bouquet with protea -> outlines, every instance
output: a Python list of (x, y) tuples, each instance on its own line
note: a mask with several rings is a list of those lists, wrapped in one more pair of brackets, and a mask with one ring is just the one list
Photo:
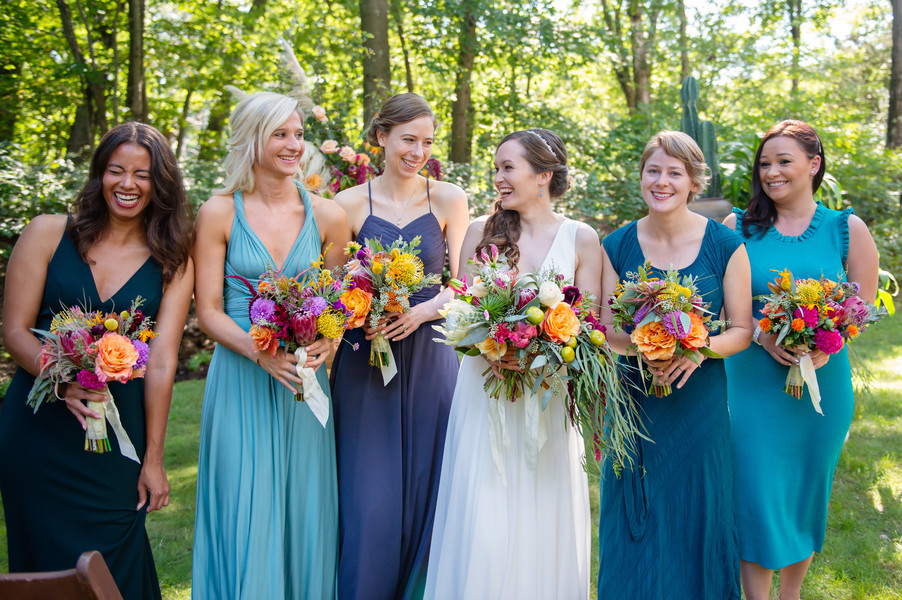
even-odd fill
[(637, 410), (619, 382), (614, 358), (606, 342), (604, 330), (592, 309), (595, 298), (565, 281), (553, 266), (538, 273), (520, 276), (509, 266), (493, 244), (469, 261), (475, 279), (469, 284), (460, 280), (450, 281), (456, 295), (440, 312), (445, 319), (444, 326), (433, 326), (444, 338), (436, 340), (471, 356), (483, 355), (492, 361), (510, 355), (518, 359), (521, 370), (502, 369), (498, 378), (489, 366), (483, 373), (485, 389), (491, 399), (514, 402), (524, 397), (527, 402), (538, 400), (543, 411), (556, 393), (565, 396), (572, 425), (581, 425), (583, 433), (593, 437), (597, 460), (604, 454), (610, 457), (617, 469), (629, 461), (639, 427)]
[[(641, 354), (648, 360), (657, 361), (686, 356), (699, 365), (702, 355), (715, 358), (723, 358), (709, 348), (709, 330), (715, 331), (727, 325), (728, 321), (712, 319), (713, 314), (699, 293), (696, 283), (697, 278), (687, 275), (682, 277), (677, 270), (666, 270), (663, 279), (649, 276), (652, 267), (648, 263), (638, 268), (638, 273), (628, 272), (624, 280), (619, 282), (610, 303), (615, 330), (629, 332), (632, 344), (631, 348)], [(651, 393), (659, 398), (671, 394), (671, 387), (660, 382), (657, 377), (652, 377)]]
[(109, 398), (104, 402), (87, 401), (87, 407), (100, 414), (101, 418), (86, 417), (85, 451), (104, 453), (111, 450), (106, 425), (108, 420), (116, 435), (123, 455), (140, 463), (133, 445), (121, 424), (117, 408), (107, 385), (113, 382), (124, 383), (144, 376), (150, 350), (147, 342), (154, 338), (153, 323), (140, 309), (144, 300), (138, 295), (127, 310), (116, 313), (92, 311), (76, 306), (64, 309), (53, 316), (49, 331), (32, 329), (42, 337), (40, 374), (30, 391), (27, 401), (37, 411), (44, 401), (61, 399), (61, 384), (77, 383), (84, 388), (94, 391), (103, 391)]
[[(870, 325), (888, 315), (885, 306), (877, 307), (864, 302), (859, 295), (860, 287), (857, 283), (824, 279), (795, 279), (789, 270), (777, 271), (778, 275), (774, 281), (767, 283), (771, 293), (756, 298), (765, 301), (759, 326), (762, 332), (776, 334), (776, 344), (789, 348), (818, 349), (827, 354), (837, 354), (848, 340), (854, 339)], [(810, 357), (806, 354), (789, 368), (784, 390), (789, 395), (801, 399), (804, 387), (807, 382), (815, 411), (821, 414), (819, 390), (814, 367)]]
[(322, 254), (317, 260), (311, 262), (311, 268), (291, 278), (278, 269), (269, 269), (259, 276), (256, 285), (243, 277), (234, 275), (228, 276), (243, 281), (250, 291), (248, 308), (251, 325), (249, 332), (256, 350), (268, 352), (274, 357), (280, 348), (296, 355), (298, 376), (305, 381), (295, 395), (295, 400), (307, 402), (323, 426), (328, 418), (328, 401), (317, 381), (313, 369), (303, 367), (307, 358), (305, 347), (322, 338), (335, 340), (341, 337), (352, 314), (341, 301), (342, 283), (340, 279), (334, 279), (330, 270), (324, 268), (324, 258)]
[[(367, 239), (363, 245), (356, 242), (349, 243), (345, 251), (349, 260), (344, 269), (344, 291), (342, 298), (351, 309), (353, 317), (350, 328), (362, 326), (368, 318), (370, 328), (375, 328), (388, 313), (410, 312), (410, 296), (427, 287), (441, 283), (441, 275), (433, 273), (426, 274), (419, 253), (420, 235), (407, 243), (400, 237), (385, 247), (379, 239)], [(370, 364), (382, 370), (384, 385), (388, 383), (397, 371), (388, 340), (380, 333), (371, 342)]]

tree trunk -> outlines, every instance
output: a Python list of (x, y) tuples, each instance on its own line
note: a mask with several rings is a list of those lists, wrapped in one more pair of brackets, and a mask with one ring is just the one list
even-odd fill
[(190, 110), (190, 100), (194, 90), (190, 88), (187, 91), (181, 115), (179, 119), (179, 127), (177, 139), (177, 146), (175, 154), (177, 160), (180, 159), (184, 148), (184, 142), (187, 125), (187, 121)]
[(128, 17), (129, 29), (129, 62), (126, 101), (133, 120), (142, 122), (146, 122), (148, 117), (148, 105), (146, 91), (146, 83), (144, 65), (144, 22), (145, 0), (129, 0), (129, 13)]
[(902, 148), (902, 0), (891, 0), (893, 8), (892, 37), (890, 88), (890, 96), (887, 127), (887, 148)]
[(691, 75), (691, 70), (688, 52), (687, 19), (684, 0), (678, 0), (677, 4), (678, 8), (679, 28), (679, 39), (680, 53), (681, 73), (680, 82), (684, 81), (687, 77)]
[(19, 104), (18, 87), (18, 79), (21, 72), (21, 66), (5, 59), (0, 67), (0, 143), (14, 140), (15, 127)]
[(391, 86), (391, 79), (388, 36), (388, 7), (387, 0), (359, 0), (361, 27), (364, 37), (364, 55), (362, 63), (363, 73), (363, 97), (364, 103), (363, 112), (365, 127), (377, 112), (377, 108), (390, 92)]
[(789, 13), (791, 34), (793, 47), (792, 50), (792, 57), (791, 74), (792, 78), (791, 97), (793, 100), (797, 99), (798, 93), (800, 73), (801, 33), (802, 17), (802, 0), (788, 0), (787, 6)]
[(470, 2), (464, 4), (459, 36), (459, 51), (455, 87), (455, 94), (451, 110), (451, 135), (449, 159), (451, 162), (470, 163), (470, 118), (471, 90), (470, 85), (477, 47), (477, 20)]
[(414, 87), (411, 64), (410, 63), (409, 52), (407, 47), (403, 24), (403, 15), (401, 12), (399, 4), (400, 0), (391, 0), (391, 5), (392, 15), (395, 20), (403, 57), (405, 69), (407, 92), (414, 93)]

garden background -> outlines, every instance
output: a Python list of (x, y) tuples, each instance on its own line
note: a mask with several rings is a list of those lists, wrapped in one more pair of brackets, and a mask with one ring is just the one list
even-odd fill
[[(227, 89), (287, 91), (296, 83), (282, 56), (284, 38), (306, 72), (313, 102), (325, 108), (327, 122), (308, 121), (308, 139), (318, 145), (327, 138), (363, 150), (362, 128), (386, 94), (417, 91), (434, 107), (440, 123), (434, 152), (449, 178), (467, 190), (474, 216), (483, 213), (493, 200), (491, 158), (498, 140), (515, 128), (546, 127), (559, 133), (568, 147), (575, 185), (558, 208), (606, 233), (644, 213), (636, 165), (645, 142), (657, 129), (681, 127), (681, 83), (689, 74), (699, 80), (699, 116), (715, 125), (723, 197), (741, 208), (747, 202), (752, 157), (762, 132), (781, 119), (798, 118), (811, 122), (822, 136), (830, 177), (821, 200), (834, 207), (853, 207), (873, 231), (887, 276), (902, 270), (902, 0), (494, 0), (292, 0), (4, 0), (0, 33), (0, 280), (11, 248), (22, 229), (35, 214), (65, 211), (88, 170), (85, 161), (105, 130), (127, 119), (145, 120), (165, 133), (178, 155), (192, 202), (198, 207), (221, 178), (229, 112), (237, 101)], [(803, 598), (902, 598), (902, 362), (902, 328), (897, 317), (879, 325), (860, 344), (875, 375), (874, 394), (861, 394), (852, 436), (840, 466), (825, 554), (815, 561)], [(197, 426), (203, 383), (177, 384), (166, 455), (175, 494), (173, 506), (148, 520), (166, 597), (188, 597)], [(202, 376), (212, 348), (193, 320), (187, 325), (179, 377)], [(14, 365), (0, 346), (0, 394), (4, 393)], [(6, 568), (4, 547), (0, 552), (0, 572)]]

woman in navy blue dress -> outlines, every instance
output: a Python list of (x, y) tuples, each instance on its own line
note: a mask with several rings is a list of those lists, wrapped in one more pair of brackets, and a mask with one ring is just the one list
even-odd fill
[[(434, 287), (420, 291), (410, 299), (412, 312), (393, 315), (379, 328), (390, 342), (398, 372), (385, 386), (379, 369), (369, 365), (369, 344), (376, 330), (351, 330), (344, 339), (361, 345), (357, 351), (342, 343), (333, 365), (331, 377), (338, 462), (340, 520), (339, 599), (419, 598), (424, 584), (447, 420), (459, 362), (453, 348), (432, 342), (439, 311), (452, 294)], [(421, 97), (410, 93), (394, 96), (385, 102), (367, 131), (368, 142), (383, 149), (385, 164), (383, 173), (369, 183), (343, 191), (335, 199), (345, 211), (357, 242), (379, 237), (386, 245), (402, 236), (407, 242), (420, 235), (420, 255), (427, 273), (442, 273), (447, 250), (455, 277), (458, 256), (469, 221), (465, 192), (453, 184), (428, 180), (420, 174), (430, 156), (436, 123), (432, 110)]]

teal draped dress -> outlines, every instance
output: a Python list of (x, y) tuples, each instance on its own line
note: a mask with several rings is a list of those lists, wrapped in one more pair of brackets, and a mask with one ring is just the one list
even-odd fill
[[(330, 599), (335, 593), (338, 550), (338, 500), (333, 420), (331, 415), (324, 429), (307, 406), (250, 359), (217, 344), (208, 373), (201, 422), (192, 582), (192, 596), (195, 600)], [(225, 275), (240, 275), (255, 283), (260, 274), (275, 263), (246, 220), (241, 191), (234, 193), (235, 213), (225, 263)], [(282, 270), (291, 277), (308, 268), (321, 252), (321, 241), (309, 195), (299, 187), (306, 211), (306, 220)], [(224, 311), (245, 330), (249, 330), (248, 289), (237, 279), (225, 280)], [(330, 395), (325, 368), (320, 368), (316, 375), (323, 390)]]

